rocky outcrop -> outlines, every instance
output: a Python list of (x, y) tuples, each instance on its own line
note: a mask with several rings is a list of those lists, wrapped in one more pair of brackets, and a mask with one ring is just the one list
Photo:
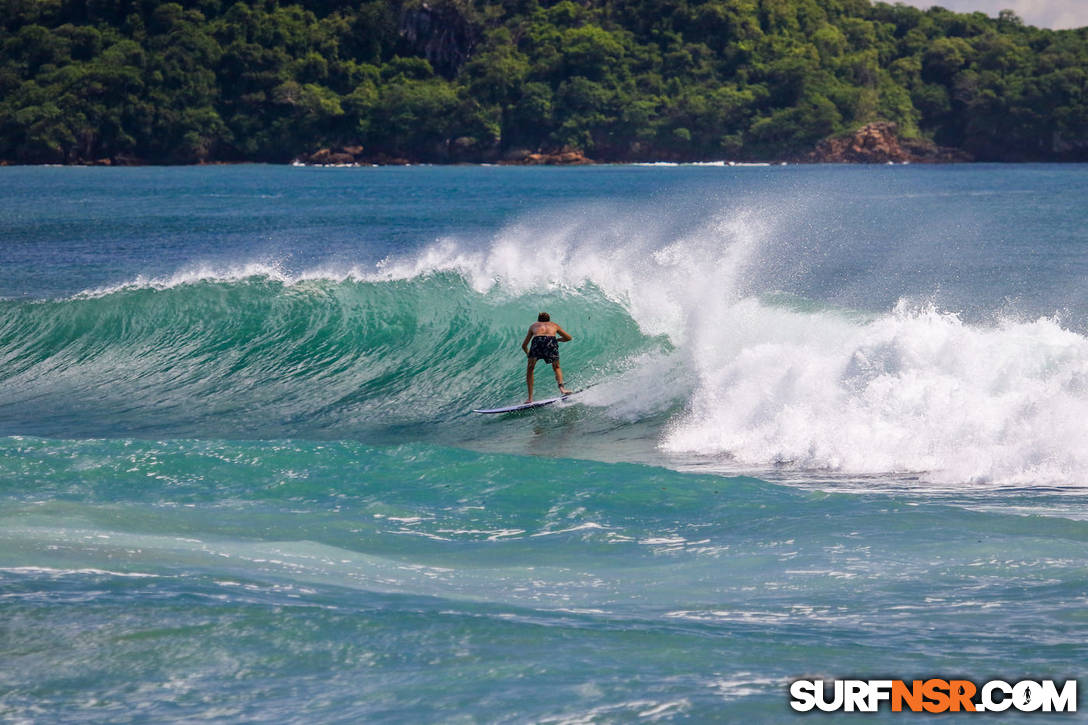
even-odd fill
[(897, 123), (889, 122), (875, 122), (866, 125), (847, 135), (829, 138), (820, 142), (806, 160), (817, 163), (938, 163), (970, 161), (971, 156), (961, 150), (942, 147), (920, 139), (899, 139)]
[(507, 154), (502, 163), (516, 165), (583, 165), (594, 164), (593, 160), (588, 158), (581, 150), (566, 149), (561, 151), (549, 153), (521, 151)]
[(323, 148), (309, 154), (304, 154), (295, 159), (295, 164), (341, 166), (362, 163), (364, 147), (356, 145), (333, 149)]

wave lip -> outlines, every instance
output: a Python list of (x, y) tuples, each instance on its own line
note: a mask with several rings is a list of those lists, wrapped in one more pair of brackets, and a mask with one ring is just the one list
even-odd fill
[(186, 267), (170, 275), (150, 277), (139, 275), (130, 280), (118, 284), (86, 289), (74, 295), (69, 299), (90, 299), (104, 297), (121, 292), (146, 289), (157, 290), (164, 290), (206, 282), (270, 281), (286, 284), (296, 283), (300, 278), (287, 272), (278, 264), (267, 262), (249, 262), (243, 264), (220, 266), (206, 265), (198, 265)]

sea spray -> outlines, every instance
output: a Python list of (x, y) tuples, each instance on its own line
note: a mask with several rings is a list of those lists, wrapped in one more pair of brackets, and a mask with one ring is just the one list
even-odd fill
[(1080, 423), (1088, 414), (1088, 340), (1048, 319), (983, 326), (966, 325), (955, 315), (903, 305), (868, 322), (848, 324), (831, 316), (810, 315), (803, 326), (789, 323), (779, 311), (748, 304), (748, 313), (762, 321), (757, 336), (747, 339), (740, 354), (704, 368), (688, 413), (673, 422), (663, 440), (665, 450), (711, 455), (724, 453), (752, 465), (780, 465), (861, 473), (918, 472), (933, 481), (1015, 484), (1088, 482), (1088, 433)]
[[(659, 439), (665, 452), (708, 458), (720, 457), (757, 469), (769, 466), (859, 474), (916, 473), (933, 482), (1017, 483), (1088, 483), (1088, 433), (1078, 422), (1088, 417), (1088, 338), (1063, 327), (1057, 318), (968, 323), (930, 303), (900, 302), (887, 313), (860, 313), (813, 305), (797, 306), (782, 298), (753, 291), (768, 269), (785, 270), (783, 241), (775, 239), (777, 216), (741, 207), (675, 239), (660, 238), (660, 228), (638, 229), (621, 223), (596, 231), (586, 222), (550, 229), (542, 243), (563, 261), (562, 280), (593, 285), (622, 304), (646, 335), (667, 334), (675, 352), (642, 357), (613, 385), (585, 402), (612, 408), (620, 418), (633, 419), (644, 400), (646, 411), (658, 408), (654, 390), (677, 393), (677, 375), (688, 392), (686, 410), (669, 422)], [(384, 272), (394, 279), (448, 270), (464, 275), (478, 292), (497, 287), (522, 291), (555, 287), (560, 276), (531, 263), (539, 240), (528, 228), (518, 227), (499, 234), (485, 249), (467, 249), (449, 240), (424, 250), (419, 257), (387, 265)]]

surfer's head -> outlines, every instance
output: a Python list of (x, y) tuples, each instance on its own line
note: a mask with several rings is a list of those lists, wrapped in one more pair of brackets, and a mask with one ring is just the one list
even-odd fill
[(538, 315), (538, 322), (550, 322), (550, 315), (546, 312), (540, 312)]

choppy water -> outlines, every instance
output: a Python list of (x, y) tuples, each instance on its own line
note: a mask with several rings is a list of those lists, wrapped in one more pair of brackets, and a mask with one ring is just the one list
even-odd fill
[[(1075, 678), (1088, 657), (1088, 284), (1088, 176), (1083, 166), (966, 166), (954, 167), (698, 167), (311, 169), (252, 167), (192, 169), (0, 169), (0, 627), (0, 717), (19, 721), (491, 721), (792, 720), (785, 686), (797, 676)], [(469, 409), (523, 397), (522, 335), (542, 308), (576, 337), (562, 349), (566, 378), (586, 392), (558, 406), (511, 416), (473, 416)], [(537, 389), (551, 391), (550, 371), (540, 367)]]

